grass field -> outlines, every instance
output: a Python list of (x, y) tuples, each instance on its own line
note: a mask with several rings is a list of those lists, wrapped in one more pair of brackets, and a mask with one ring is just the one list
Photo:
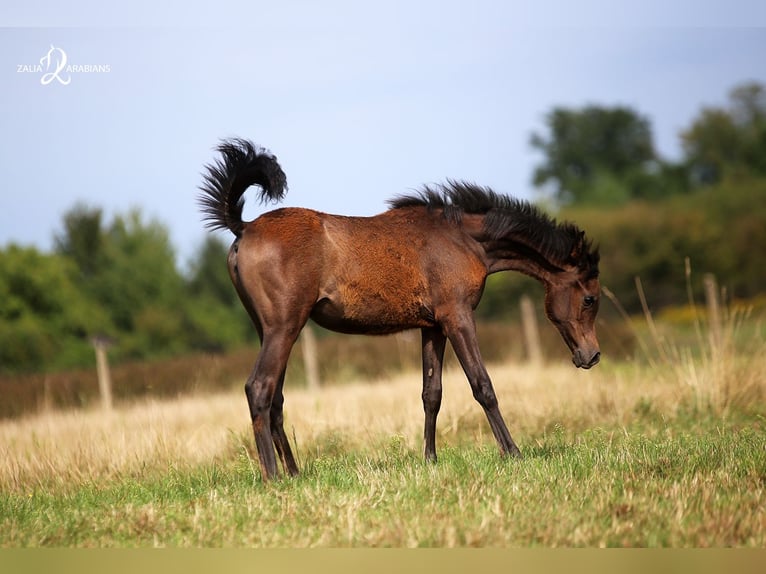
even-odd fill
[(0, 423), (0, 546), (31, 546), (192, 546), (260, 547), (653, 546), (766, 546), (766, 355), (760, 326), (754, 343), (736, 352), (726, 345), (686, 352), (667, 345), (657, 336), (656, 357), (624, 364), (606, 361), (591, 372), (576, 371), (563, 357), (559, 366), (492, 365), (490, 369), (505, 418), (525, 457), (521, 461), (500, 458), (482, 411), (475, 402), (461, 372), (448, 369), (438, 431), (439, 463), (427, 465), (421, 457), (422, 410), (418, 372), (380, 380), (327, 387), (317, 392), (294, 388), (287, 390), (286, 429), (293, 438), (302, 476), (265, 484), (261, 481), (242, 391), (134, 404), (107, 413), (91, 410), (49, 413)]

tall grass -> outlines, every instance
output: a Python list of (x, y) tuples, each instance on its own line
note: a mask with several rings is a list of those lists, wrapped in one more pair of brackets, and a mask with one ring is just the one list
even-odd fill
[[(0, 489), (5, 492), (26, 492), (41, 488), (66, 488), (86, 482), (101, 482), (235, 458), (243, 454), (255, 459), (245, 399), (242, 392), (234, 391), (168, 400), (145, 400), (107, 412), (96, 409), (59, 411), (0, 422)], [(672, 420), (700, 405), (699, 389), (684, 369), (659, 370), (654, 376), (641, 367), (605, 361), (599, 368), (585, 373), (565, 364), (540, 367), (511, 363), (490, 366), (500, 404), (510, 429), (523, 450), (549, 434), (563, 431), (573, 438), (578, 432), (597, 427), (620, 429), (648, 420)], [(423, 421), (419, 373), (411, 372), (373, 381), (358, 381), (314, 391), (298, 388), (286, 391), (286, 429), (293, 440), (300, 465), (325, 455), (347, 451), (370, 452), (394, 439), (408, 450), (420, 453)], [(495, 445), (482, 411), (473, 398), (460, 368), (449, 368), (445, 374), (443, 405), (438, 420), (438, 446)], [(730, 385), (742, 380), (747, 386), (747, 397), (763, 397), (764, 378), (759, 370), (743, 372), (738, 380), (730, 373), (726, 375)], [(750, 405), (756, 414), (765, 412), (762, 401)], [(744, 391), (729, 390), (731, 396), (744, 396)], [(703, 384), (713, 384), (714, 379), (703, 378)], [(744, 359), (731, 359), (738, 365)]]
[(704, 277), (706, 303), (703, 310), (693, 297), (690, 260), (686, 258), (685, 265), (688, 302), (687, 307), (673, 311), (676, 316), (683, 315), (683, 321), (694, 335), (679, 338), (678, 331), (657, 323), (639, 276), (634, 280), (643, 312), (644, 325), (637, 325), (635, 319), (627, 315), (614, 294), (605, 287), (604, 292), (615, 305), (635, 335), (638, 346), (653, 378), (688, 392), (693, 407), (700, 411), (708, 411), (718, 416), (725, 416), (733, 408), (746, 408), (750, 405), (763, 403), (766, 389), (766, 334), (762, 319), (753, 320), (753, 306), (748, 304), (735, 304), (728, 300), (725, 289), (719, 289), (715, 278), (707, 273)]
[(447, 546), (763, 546), (766, 542), (766, 452), (761, 418), (744, 416), (731, 423), (688, 410), (691, 388), (643, 377), (643, 371), (606, 363), (601, 371), (579, 372), (570, 366), (535, 368), (519, 365), (495, 365), (491, 368), (506, 418), (525, 456), (522, 460), (501, 459), (483, 416), (460, 372), (449, 371), (438, 439), (440, 460), (435, 466), (423, 462), (420, 450), (422, 411), (417, 373), (369, 383), (359, 382), (313, 392), (296, 388), (287, 397), (287, 423), (302, 469), (301, 477), (264, 484), (260, 479), (243, 397), (238, 393), (138, 404), (108, 413), (94, 410), (39, 415), (0, 424), (0, 546)]

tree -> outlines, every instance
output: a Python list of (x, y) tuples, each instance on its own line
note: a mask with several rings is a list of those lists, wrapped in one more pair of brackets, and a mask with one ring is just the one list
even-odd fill
[(104, 311), (90, 335), (107, 334), (119, 340), (112, 353), (121, 356), (143, 357), (176, 352), (187, 347), (186, 332), (183, 326), (184, 282), (176, 267), (175, 256), (167, 228), (157, 220), (146, 221), (139, 209), (135, 209), (125, 214), (119, 214), (105, 227), (101, 210), (79, 204), (64, 215), (62, 231), (55, 238), (56, 252), (70, 261), (74, 270), (72, 279), (92, 305)]
[(202, 350), (220, 350), (231, 347), (255, 336), (255, 331), (239, 300), (228, 273), (227, 264), (228, 245), (214, 236), (207, 236), (191, 263), (187, 286), (189, 294), (187, 312), (187, 324), (191, 347)]
[(552, 187), (553, 198), (560, 203), (620, 203), (630, 198), (655, 196), (663, 191), (657, 182), (664, 169), (654, 149), (650, 121), (629, 108), (623, 107), (608, 108), (596, 106), (589, 106), (582, 109), (555, 108), (546, 118), (548, 133), (544, 135), (533, 133), (530, 144), (544, 154), (544, 161), (534, 171), (533, 182), (536, 187)]
[(728, 109), (712, 107), (703, 109), (690, 127), (681, 134), (682, 141), (692, 185), (696, 187), (712, 185), (732, 176), (751, 175), (761, 176), (766, 175), (766, 90), (763, 85), (756, 83), (747, 83), (736, 87), (730, 92)]
[(78, 204), (63, 217), (63, 229), (55, 238), (57, 252), (72, 263), (72, 280), (89, 300), (104, 311), (94, 334), (107, 334), (118, 341), (111, 351), (113, 356), (138, 358), (176, 354), (191, 350), (221, 350), (232, 347), (254, 337), (255, 332), (232, 286), (226, 264), (228, 247), (216, 237), (208, 237), (192, 259), (188, 275), (184, 277), (177, 269), (174, 250), (166, 226), (155, 220), (146, 220), (139, 210), (117, 215), (107, 226), (103, 223), (101, 210)]
[(145, 307), (174, 307), (178, 305), (182, 289), (182, 279), (176, 267), (174, 250), (170, 242), (168, 228), (155, 219), (145, 222), (141, 210), (134, 209), (127, 214), (117, 216), (106, 231), (105, 253), (107, 261), (98, 278), (97, 288), (99, 300), (108, 308), (116, 326), (123, 331), (132, 331), (135, 326), (135, 319)]
[(9, 371), (58, 368), (76, 365), (91, 354), (86, 336), (100, 317), (100, 310), (89, 302), (71, 280), (73, 270), (70, 261), (56, 255), (42, 254), (35, 249), (11, 245), (0, 252), (0, 357), (0, 370)]
[(92, 277), (104, 263), (103, 257), (104, 233), (102, 227), (102, 209), (90, 207), (83, 203), (78, 203), (63, 216), (63, 230), (54, 235), (54, 244), (56, 252), (72, 260), (84, 278)]
[(207, 235), (201, 246), (191, 262), (188, 286), (191, 294), (195, 296), (209, 296), (225, 305), (240, 305), (239, 301), (230, 279), (227, 267), (228, 247), (223, 241), (212, 235)]
[(134, 357), (171, 354), (183, 350), (186, 346), (186, 336), (181, 319), (184, 307), (183, 279), (176, 266), (175, 255), (167, 227), (156, 220), (145, 221), (141, 210), (135, 209), (124, 215), (117, 215), (105, 232), (105, 265), (94, 279), (94, 295), (107, 310), (116, 329), (122, 333), (120, 348), (121, 352)]

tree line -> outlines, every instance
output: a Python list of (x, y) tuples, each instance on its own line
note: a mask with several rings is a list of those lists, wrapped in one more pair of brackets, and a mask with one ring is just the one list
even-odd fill
[[(633, 278), (640, 275), (655, 305), (678, 304), (686, 300), (684, 259), (688, 257), (697, 271), (715, 273), (734, 297), (752, 297), (766, 290), (766, 107), (766, 91), (761, 84), (749, 83), (734, 88), (725, 107), (703, 109), (680, 135), (684, 157), (671, 163), (656, 152), (649, 119), (628, 107), (555, 108), (546, 116), (543, 132), (533, 134), (529, 143), (543, 155), (532, 177), (544, 203), (556, 211), (558, 217), (577, 221), (601, 246), (603, 283), (616, 293), (629, 313), (640, 309)], [(93, 364), (92, 338), (97, 337), (114, 341), (110, 356), (115, 360), (177, 355), (196, 351), (223, 352), (258, 339), (231, 285), (225, 263), (228, 246), (215, 236), (208, 236), (200, 246), (187, 270), (180, 271), (166, 225), (135, 210), (106, 220), (100, 207), (77, 203), (63, 217), (51, 253), (13, 244), (0, 248), (0, 373), (64, 369)], [(523, 291), (538, 292), (540, 287), (514, 274), (492, 275), (479, 310), (480, 317), (493, 318), (513, 314)]]
[[(715, 274), (731, 299), (751, 298), (766, 291), (766, 123), (766, 87), (752, 82), (733, 87), (725, 106), (703, 108), (680, 134), (682, 157), (674, 162), (661, 157), (656, 149), (649, 119), (628, 107), (554, 108), (545, 118), (544, 131), (531, 135), (530, 144), (543, 155), (532, 176), (543, 204), (554, 210), (559, 218), (576, 221), (601, 247), (601, 282), (617, 295), (620, 302), (630, 314), (642, 311), (635, 281), (639, 277), (654, 308), (688, 302), (686, 260), (690, 262), (692, 273), (692, 296), (701, 297), (703, 274)], [(487, 318), (515, 314), (520, 294), (539, 289), (532, 281), (510, 274), (492, 276), (478, 315)]]
[(674, 162), (661, 157), (655, 148), (650, 120), (637, 111), (621, 106), (611, 107), (589, 106), (580, 109), (554, 108), (545, 118), (546, 133), (534, 133), (530, 139), (531, 146), (543, 154), (543, 159), (533, 172), (533, 184), (558, 205), (597, 205), (603, 207), (622, 204), (633, 199), (658, 200), (674, 195), (689, 194), (733, 179), (766, 177), (766, 90), (762, 84), (752, 82), (739, 85), (730, 91), (728, 106), (703, 108), (693, 122), (679, 134), (683, 152), (682, 160)]
[(63, 216), (62, 230), (55, 235), (53, 253), (41, 253), (36, 248), (11, 245), (0, 251), (0, 361), (2, 371), (34, 370), (42, 367), (53, 370), (91, 364), (93, 360), (92, 339), (96, 337), (112, 341), (111, 356), (117, 360), (176, 355), (191, 351), (224, 351), (253, 338), (254, 332), (231, 286), (225, 264), (228, 245), (210, 235), (199, 248), (188, 271), (183, 273), (179, 270), (166, 226), (155, 220), (147, 220), (139, 210), (133, 210), (106, 223), (101, 208), (78, 204)]

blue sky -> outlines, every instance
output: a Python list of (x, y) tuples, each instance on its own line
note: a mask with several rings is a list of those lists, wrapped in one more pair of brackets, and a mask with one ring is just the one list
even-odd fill
[[(104, 208), (108, 215), (135, 207), (168, 225), (182, 265), (205, 236), (195, 201), (201, 172), (219, 138), (234, 135), (249, 138), (275, 152), (287, 173), (290, 190), (284, 204), (348, 214), (369, 215), (385, 210), (385, 199), (427, 183), (452, 178), (471, 180), (517, 196), (535, 198), (530, 175), (540, 158), (529, 146), (530, 133), (543, 129), (545, 114), (555, 106), (628, 105), (650, 118), (659, 152), (670, 159), (679, 156), (679, 134), (705, 106), (724, 105), (730, 88), (746, 80), (766, 81), (766, 2), (657, 2), (630, 3), (585, 1), (579, 2), (340, 2), (218, 3), (199, 12), (178, 3), (139, 2), (106, 9), (107, 3), (87, 2), (4, 4), (0, 15), (0, 247), (12, 242), (49, 249), (64, 212), (80, 200)], [(72, 73), (69, 85), (40, 83), (42, 72), (18, 72), (39, 64), (52, 45), (65, 52), (69, 65), (109, 65), (108, 73)], [(246, 212), (251, 218), (264, 208), (252, 204)]]

